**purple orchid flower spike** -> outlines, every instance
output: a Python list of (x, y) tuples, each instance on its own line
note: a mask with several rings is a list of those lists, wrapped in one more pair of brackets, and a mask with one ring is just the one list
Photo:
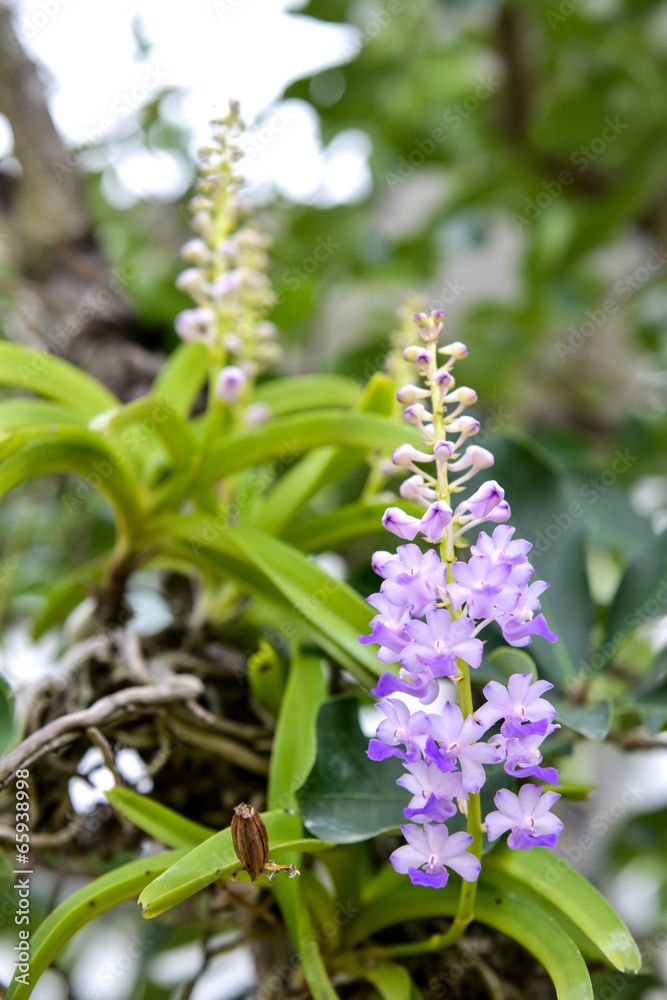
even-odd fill
[(406, 544), (397, 548), (397, 559), (384, 561), (383, 573), (385, 580), (381, 587), (381, 593), (393, 604), (404, 607), (412, 607), (412, 614), (417, 617), (422, 615), (437, 602), (439, 595), (438, 588), (445, 587), (446, 566), (440, 562), (438, 554), (432, 548), (423, 554), (416, 544)]
[(402, 665), (412, 673), (419, 673), (426, 667), (430, 668), (436, 677), (455, 676), (457, 672), (456, 658), (461, 658), (473, 668), (479, 667), (483, 650), (482, 641), (471, 636), (475, 625), (469, 617), (452, 620), (450, 613), (445, 609), (432, 609), (426, 612), (426, 623), (415, 619), (406, 624), (406, 632), (412, 642), (401, 652), (399, 659)]
[(407, 844), (394, 851), (390, 857), (390, 863), (399, 874), (408, 874), (414, 884), (440, 888), (447, 884), (448, 878), (447, 868), (451, 868), (466, 881), (472, 882), (478, 878), (481, 867), (479, 860), (467, 851), (473, 839), (471, 835), (461, 832), (449, 835), (445, 825), (428, 823), (422, 828), (411, 824), (400, 827)]
[[(379, 723), (376, 733), (377, 738), (370, 741), (368, 755), (372, 760), (381, 760), (391, 756), (398, 756), (406, 760), (421, 760), (421, 756), (431, 724), (425, 712), (412, 713), (404, 702), (397, 699), (386, 699), (376, 706), (386, 714), (387, 718)], [(405, 748), (405, 753), (397, 749), (400, 744)]]
[(503, 752), (487, 743), (478, 742), (485, 729), (469, 715), (464, 719), (459, 707), (447, 702), (444, 707), (442, 716), (431, 715), (431, 734), (427, 737), (425, 750), (427, 758), (431, 759), (441, 770), (451, 771), (458, 763), (461, 769), (463, 787), (466, 792), (478, 792), (485, 781), (484, 763), (497, 763), (504, 759)]
[(495, 681), (490, 682), (482, 689), (487, 701), (475, 714), (475, 719), (487, 729), (502, 718), (504, 722), (500, 732), (503, 737), (520, 736), (521, 725), (526, 722), (538, 722), (545, 719), (550, 724), (556, 716), (556, 709), (547, 701), (541, 697), (545, 692), (553, 688), (552, 684), (541, 679), (533, 683), (531, 674), (514, 674), (509, 678), (507, 688)]
[(443, 773), (433, 764), (428, 764), (422, 759), (405, 763), (406, 770), (410, 773), (397, 779), (397, 783), (412, 793), (413, 798), (404, 812), (407, 819), (422, 823), (429, 822), (441, 822), (456, 814), (458, 808), (454, 803), (455, 798), (466, 799), (468, 794), (464, 791), (460, 772)]
[(489, 841), (494, 841), (505, 832), (511, 831), (507, 845), (512, 849), (528, 850), (535, 846), (553, 847), (563, 827), (562, 822), (549, 811), (561, 795), (550, 791), (543, 792), (541, 787), (531, 784), (525, 784), (519, 791), (518, 796), (506, 789), (499, 789), (493, 800), (498, 809), (486, 817), (487, 834)]

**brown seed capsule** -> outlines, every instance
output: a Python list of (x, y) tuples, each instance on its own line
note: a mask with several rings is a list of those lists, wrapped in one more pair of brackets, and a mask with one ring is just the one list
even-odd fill
[(234, 815), (231, 822), (231, 832), (233, 845), (236, 855), (250, 876), (251, 881), (255, 881), (264, 870), (268, 857), (269, 846), (266, 828), (261, 817), (253, 807), (241, 802), (234, 810)]

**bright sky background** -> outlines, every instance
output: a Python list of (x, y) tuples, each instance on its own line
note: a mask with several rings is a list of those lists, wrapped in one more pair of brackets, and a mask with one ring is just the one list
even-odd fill
[[(303, 102), (288, 102), (277, 118), (275, 104), (286, 84), (316, 70), (346, 63), (361, 47), (361, 34), (347, 25), (327, 25), (298, 13), (297, 5), (277, 0), (190, 0), (186, 3), (168, 3), (158, 0), (14, 0), (16, 33), (34, 58), (43, 66), (51, 80), (49, 99), (55, 123), (71, 145), (93, 142), (103, 131), (109, 138), (127, 133), (133, 109), (154, 98), (158, 87), (182, 88), (184, 98), (168, 101), (169, 114), (194, 129), (193, 146), (200, 146), (208, 137), (207, 121), (213, 116), (225, 112), (230, 98), (239, 99), (246, 122), (272, 128), (272, 136), (265, 131), (244, 171), (252, 179), (257, 197), (268, 197), (274, 188), (291, 198), (326, 205), (361, 197), (370, 184), (367, 162), (371, 147), (365, 134), (348, 129), (323, 151), (316, 112)], [(169, 197), (183, 193), (189, 179), (172, 156), (151, 157), (144, 149), (123, 150), (122, 161), (114, 164), (124, 186), (134, 192)], [(137, 58), (138, 47), (132, 27), (137, 18), (151, 49), (141, 62)], [(7, 132), (0, 125), (0, 155), (8, 152)], [(123, 192), (111, 192), (121, 202)]]

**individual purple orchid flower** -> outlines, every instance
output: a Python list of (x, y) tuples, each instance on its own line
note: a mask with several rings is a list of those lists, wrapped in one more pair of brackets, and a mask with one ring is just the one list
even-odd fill
[(407, 544), (398, 547), (396, 560), (385, 560), (382, 565), (382, 575), (386, 578), (381, 587), (381, 593), (393, 604), (404, 607), (412, 607), (413, 616), (420, 617), (428, 609), (434, 606), (439, 597), (438, 588), (445, 586), (446, 572), (446, 565), (441, 562), (436, 551), (432, 549), (423, 554), (416, 544)]
[(404, 812), (407, 819), (421, 823), (430, 822), (442, 822), (456, 814), (457, 807), (453, 800), (457, 798), (466, 799), (468, 794), (463, 789), (460, 771), (443, 773), (434, 765), (420, 759), (404, 764), (409, 773), (397, 779), (397, 783), (412, 793), (413, 798)]
[(539, 747), (547, 736), (560, 727), (556, 725), (550, 725), (546, 720), (533, 724), (527, 724), (521, 727), (524, 731), (520, 736), (514, 736), (506, 739), (501, 736), (496, 739), (504, 742), (500, 749), (504, 749), (506, 757), (504, 768), (507, 773), (520, 778), (533, 777), (558, 786), (559, 778), (557, 769), (552, 767), (541, 767), (542, 757)]
[[(420, 759), (431, 724), (428, 716), (422, 711), (412, 713), (405, 703), (397, 699), (385, 699), (376, 706), (386, 714), (387, 718), (379, 723), (376, 733), (377, 738), (370, 741), (368, 755), (371, 760), (381, 760), (391, 756), (398, 756), (406, 760), (415, 760)], [(405, 753), (397, 749), (399, 745), (405, 746)]]
[(540, 635), (552, 643), (557, 641), (557, 635), (550, 630), (542, 613), (535, 616), (535, 611), (540, 609), (539, 595), (548, 588), (549, 584), (543, 581), (536, 581), (529, 586), (521, 589), (519, 598), (515, 607), (509, 614), (501, 616), (497, 620), (502, 630), (505, 640), (512, 646), (521, 647), (529, 644), (533, 635)]
[(478, 878), (481, 868), (481, 861), (467, 851), (473, 839), (471, 835), (461, 832), (450, 835), (444, 825), (428, 823), (422, 828), (411, 823), (400, 828), (407, 843), (395, 850), (390, 857), (391, 864), (398, 873), (409, 875), (413, 884), (442, 888), (448, 881), (447, 866), (456, 872), (466, 881), (471, 882)]
[(392, 604), (380, 592), (369, 596), (368, 602), (377, 609), (379, 613), (371, 619), (370, 624), (372, 628), (370, 635), (359, 636), (359, 643), (364, 644), (378, 643), (380, 647), (376, 654), (376, 658), (384, 662), (393, 663), (398, 661), (401, 652), (411, 641), (405, 630), (405, 625), (410, 619), (410, 612), (402, 607)]
[(500, 789), (493, 798), (498, 811), (491, 812), (486, 818), (487, 834), (489, 841), (494, 841), (505, 832), (512, 831), (508, 839), (508, 846), (512, 849), (526, 850), (536, 846), (554, 847), (558, 837), (563, 828), (562, 822), (548, 811), (561, 796), (557, 793), (549, 791), (543, 792), (541, 786), (526, 783), (519, 791), (518, 796), (507, 789)]
[(402, 665), (412, 673), (419, 673), (426, 667), (430, 668), (436, 677), (455, 676), (457, 672), (456, 658), (461, 658), (473, 668), (479, 667), (484, 647), (479, 639), (471, 638), (475, 623), (470, 618), (464, 617), (453, 620), (448, 610), (434, 608), (426, 612), (426, 623), (418, 620), (412, 620), (406, 623), (406, 632), (412, 641), (401, 653), (399, 659)]
[(532, 547), (531, 543), (523, 539), (511, 540), (516, 529), (510, 525), (502, 524), (495, 528), (491, 537), (484, 531), (479, 533), (476, 544), (471, 546), (471, 555), (477, 557), (484, 556), (494, 565), (509, 565), (511, 569), (507, 582), (522, 588), (527, 584), (534, 571), (525, 557)]
[(442, 716), (430, 715), (431, 731), (427, 738), (425, 746), (425, 756), (444, 771), (451, 771), (458, 763), (461, 769), (463, 787), (466, 792), (478, 792), (485, 781), (484, 763), (497, 763), (504, 759), (504, 753), (500, 749), (479, 741), (485, 730), (483, 726), (474, 721), (473, 716), (468, 716), (464, 719), (459, 707), (447, 701), (443, 709)]
[(437, 698), (440, 690), (438, 682), (429, 668), (425, 668), (419, 675), (413, 675), (401, 667), (398, 677), (386, 671), (382, 674), (375, 688), (371, 689), (371, 694), (379, 698), (385, 698), (392, 694), (399, 693), (408, 694), (416, 698), (423, 704), (429, 705)]
[(519, 589), (508, 582), (512, 567), (501, 563), (495, 565), (485, 556), (472, 556), (469, 562), (455, 562), (452, 567), (452, 574), (456, 582), (448, 584), (447, 591), (453, 610), (458, 610), (465, 602), (469, 616), (475, 618), (488, 619), (495, 618), (512, 611), (521, 595)]
[(532, 674), (517, 674), (511, 676), (506, 687), (496, 681), (491, 681), (484, 687), (483, 692), (487, 700), (483, 706), (475, 712), (475, 719), (487, 729), (502, 718), (504, 722), (500, 732), (503, 737), (521, 736), (521, 725), (527, 721), (535, 723), (544, 720), (551, 724), (556, 716), (556, 709), (540, 695), (553, 688), (552, 684), (543, 680), (532, 682)]

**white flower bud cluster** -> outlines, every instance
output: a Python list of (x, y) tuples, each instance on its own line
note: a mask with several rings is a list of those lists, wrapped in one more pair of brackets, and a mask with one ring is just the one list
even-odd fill
[(239, 368), (250, 378), (264, 368), (280, 359), (281, 352), (274, 340), (277, 330), (265, 317), (276, 301), (268, 276), (270, 239), (255, 222), (242, 221), (247, 214), (247, 206), (239, 194), (242, 181), (236, 170), (236, 163), (242, 154), (237, 141), (243, 130), (237, 103), (232, 102), (228, 116), (212, 122), (213, 135), (211, 143), (202, 150), (197, 191), (190, 204), (192, 210), (191, 225), (197, 235), (183, 246), (180, 254), (189, 266), (177, 277), (177, 287), (193, 297), (197, 307), (181, 312), (175, 319), (175, 329), (183, 340), (198, 340), (206, 344), (213, 358)]

